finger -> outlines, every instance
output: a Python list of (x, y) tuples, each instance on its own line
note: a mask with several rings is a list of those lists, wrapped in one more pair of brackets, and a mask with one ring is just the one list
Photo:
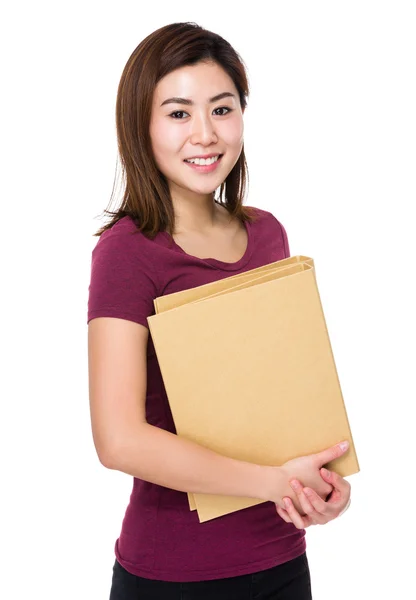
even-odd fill
[(306, 524), (303, 518), (299, 514), (292, 502), (290, 498), (285, 497), (283, 499), (286, 509), (287, 513), (295, 527), (299, 529), (302, 529), (306, 527)]
[[(287, 507), (286, 510), (291, 519), (291, 522), (299, 529), (303, 529), (308, 527), (314, 524), (308, 515), (304, 514), (306, 515), (301, 516), (295, 508), (291, 499), (284, 497), (284, 502)], [(296, 523), (293, 521), (296, 517)]]
[(324, 524), (335, 518), (338, 514), (338, 509), (323, 500), (313, 489), (309, 488), (304, 488), (304, 493), (313, 508), (314, 512), (310, 514), (311, 518), (315, 521), (320, 524)]
[(332, 514), (335, 510), (335, 516), (341, 516), (347, 509), (351, 501), (350, 495), (346, 496), (342, 496), (338, 491), (337, 493), (337, 497), (331, 498), (326, 502)]
[(350, 501), (351, 497), (351, 485), (344, 479), (335, 473), (330, 471), (330, 478), (339, 479), (342, 481), (337, 481), (336, 486), (330, 496), (326, 503), (331, 509), (337, 511), (339, 517), (346, 508)]
[(303, 505), (302, 506), (301, 498), (303, 487), (303, 485), (297, 479), (293, 479), (289, 481), (289, 482), (292, 488), (297, 495), (298, 502), (298, 506), (295, 505), (295, 507), (299, 513), (300, 514), (300, 513), (301, 508), (304, 512), (306, 512)]
[[(303, 492), (303, 487), (298, 480), (294, 479), (290, 481), (290, 485), (297, 495), (298, 501), (303, 512), (302, 518), (308, 517), (312, 525), (315, 521), (314, 510)], [(319, 515), (315, 516), (319, 519)]]
[(343, 455), (348, 449), (349, 445), (349, 441), (345, 441), (324, 450), (315, 454), (315, 456), (320, 466), (324, 465), (337, 458)]
[(348, 509), (351, 503), (351, 499), (349, 499), (345, 507), (339, 512), (338, 517), (342, 516)]
[[(327, 522), (327, 516), (320, 513), (316, 511), (314, 506), (309, 499), (304, 490), (303, 485), (302, 487), (296, 479), (290, 482), (293, 488), (296, 492), (301, 506), (303, 510), (310, 519), (313, 524), (323, 524)], [(313, 490), (309, 490), (312, 491), (312, 500), (316, 496), (321, 500)], [(324, 512), (328, 512), (325, 506), (325, 502), (323, 508)]]
[(350, 483), (345, 479), (335, 472), (323, 468), (320, 469), (321, 475), (324, 480), (329, 483), (337, 490), (345, 494), (350, 493), (351, 487)]
[[(288, 513), (285, 509), (283, 509), (276, 503), (275, 502), (276, 510), (277, 514), (286, 522), (288, 523), (292, 523), (292, 521)], [(308, 516), (306, 515), (304, 516), (302, 516), (302, 517), (304, 521), (304, 526), (307, 527), (311, 525), (312, 524), (309, 520)]]
[(279, 515), (285, 522), (290, 523), (292, 522), (286, 510), (280, 508), (278, 504), (276, 504), (276, 510)]

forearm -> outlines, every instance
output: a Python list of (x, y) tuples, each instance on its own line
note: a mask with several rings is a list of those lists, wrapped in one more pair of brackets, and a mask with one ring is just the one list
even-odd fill
[(129, 436), (124, 439), (105, 464), (108, 468), (118, 470), (149, 482), (180, 491), (197, 493), (227, 495), (270, 500), (275, 474), (272, 472), (275, 468), (237, 460), (223, 456), (191, 441), (144, 422)]

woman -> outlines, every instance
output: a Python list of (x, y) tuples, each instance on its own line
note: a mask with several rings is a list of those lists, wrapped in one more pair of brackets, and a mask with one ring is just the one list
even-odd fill
[[(118, 141), (126, 185), (122, 206), (96, 235), (100, 237), (93, 251), (88, 305), (90, 406), (94, 443), (102, 465), (133, 475), (133, 489), (117, 542), (110, 600), (194, 598), (272, 598), (304, 600), (311, 598), (310, 576), (306, 554), (305, 527), (336, 518), (349, 502), (350, 484), (334, 473), (325, 474), (321, 467), (347, 450), (339, 446), (274, 467), (256, 465), (221, 456), (177, 435), (146, 318), (154, 313), (153, 298), (218, 280), (289, 256), (288, 239), (283, 225), (268, 211), (243, 205), (247, 173), (243, 144), (243, 115), (249, 90), (244, 65), (234, 49), (221, 37), (192, 23), (176, 23), (160, 28), (141, 42), (128, 60), (119, 83), (116, 112)], [(190, 511), (186, 492), (231, 495), (264, 499), (264, 503), (200, 524), (195, 511)]]

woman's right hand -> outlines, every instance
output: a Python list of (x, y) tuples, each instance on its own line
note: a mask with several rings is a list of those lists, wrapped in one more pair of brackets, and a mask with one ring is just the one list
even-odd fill
[(332, 491), (334, 487), (322, 479), (320, 472), (321, 468), (331, 461), (343, 455), (348, 449), (348, 442), (343, 442), (315, 454), (308, 455), (299, 457), (288, 461), (279, 467), (272, 467), (275, 471), (277, 481), (272, 496), (269, 500), (273, 501), (280, 507), (284, 509), (283, 497), (290, 497), (297, 510), (302, 517), (305, 514), (299, 502), (298, 497), (290, 485), (291, 480), (296, 479), (300, 481), (304, 487), (309, 487), (315, 490), (320, 497), (325, 500)]

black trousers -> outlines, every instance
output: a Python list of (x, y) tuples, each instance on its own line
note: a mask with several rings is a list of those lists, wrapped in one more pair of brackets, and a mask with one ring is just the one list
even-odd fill
[(251, 574), (213, 580), (193, 582), (169, 582), (147, 579), (131, 574), (120, 565), (116, 559), (113, 568), (112, 586), (109, 600), (258, 600), (312, 600), (310, 572), (306, 552), (299, 557), (272, 568)]

